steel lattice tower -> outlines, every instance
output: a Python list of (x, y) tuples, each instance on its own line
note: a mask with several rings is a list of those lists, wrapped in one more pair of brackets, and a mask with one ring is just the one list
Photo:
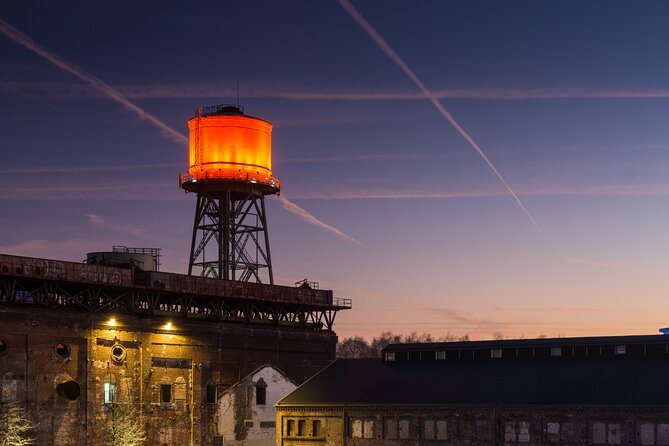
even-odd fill
[(195, 116), (189, 120), (190, 138), (190, 162), (188, 173), (180, 176), (180, 184), (185, 191), (196, 193), (197, 197), (189, 261), (189, 276), (199, 271), (200, 275), (222, 279), (273, 283), (273, 277), (264, 196), (279, 193), (279, 180), (271, 176), (271, 123), (245, 115), (240, 107), (224, 105), (196, 109)]

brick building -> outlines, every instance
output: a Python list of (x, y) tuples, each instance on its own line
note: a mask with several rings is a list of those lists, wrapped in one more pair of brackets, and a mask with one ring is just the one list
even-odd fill
[(302, 385), (277, 404), (277, 445), (290, 446), (308, 443), (326, 446), (419, 445), (536, 445), (553, 444), (570, 445), (669, 445), (669, 335), (518, 340), (390, 345), (383, 351), (384, 359), (339, 359)]
[(146, 446), (223, 444), (218, 431), (219, 397), (226, 389), (263, 364), (271, 364), (281, 369), (295, 382), (301, 383), (334, 359), (337, 338), (332, 326), (337, 310), (350, 307), (350, 302), (333, 298), (332, 291), (241, 282), (142, 270), (138, 268), (79, 263), (5, 255), (0, 255), (0, 404), (12, 401), (24, 402), (29, 419), (39, 423), (34, 433), (38, 445), (65, 446), (102, 445), (115, 407), (132, 407), (146, 432)]
[(266, 364), (253, 371), (238, 382), (224, 390), (219, 399), (219, 416), (218, 431), (225, 445), (232, 446), (252, 445), (257, 446), (274, 446), (276, 438), (275, 421), (276, 417), (274, 405), (296, 388), (296, 383), (280, 370), (270, 364)]

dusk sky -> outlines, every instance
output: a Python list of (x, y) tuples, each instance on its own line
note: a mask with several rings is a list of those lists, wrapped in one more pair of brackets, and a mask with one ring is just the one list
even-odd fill
[[(87, 252), (109, 250), (114, 245), (163, 248), (163, 271), (186, 272), (196, 196), (178, 189), (178, 173), (187, 170), (187, 145), (168, 130), (187, 136), (187, 123), (195, 107), (236, 102), (236, 81), (245, 113), (273, 122), (273, 174), (281, 179), (282, 195), (324, 223), (342, 232), (338, 235), (291, 212), (275, 197), (268, 198), (269, 231), (276, 283), (290, 285), (305, 277), (353, 301), (353, 309), (339, 313), (335, 328), (340, 337), (360, 335), (370, 338), (384, 331), (468, 335), (475, 339), (489, 338), (496, 332), (512, 337), (650, 334), (669, 324), (669, 9), (667, 1), (432, 1), (350, 0), (359, 17), (338, 1), (265, 1), (231, 2), (4, 2), (0, 4), (0, 177), (0, 253), (82, 261)], [(473, 141), (469, 143), (420, 87), (420, 82)], [(379, 34), (376, 42), (360, 22), (361, 16)], [(49, 54), (79, 70), (79, 77), (59, 65)], [(474, 145), (489, 158), (489, 166)]]

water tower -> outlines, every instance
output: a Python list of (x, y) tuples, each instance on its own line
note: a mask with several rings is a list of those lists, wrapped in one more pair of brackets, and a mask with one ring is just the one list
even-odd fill
[(279, 194), (280, 181), (272, 176), (271, 165), (271, 123), (245, 114), (240, 106), (220, 105), (211, 107), (196, 108), (194, 117), (188, 121), (190, 136), (188, 174), (180, 174), (180, 185), (185, 191), (198, 194), (191, 244), (188, 275), (198, 273), (203, 276), (250, 282), (264, 282), (273, 284), (273, 276), (264, 199), (266, 195)]

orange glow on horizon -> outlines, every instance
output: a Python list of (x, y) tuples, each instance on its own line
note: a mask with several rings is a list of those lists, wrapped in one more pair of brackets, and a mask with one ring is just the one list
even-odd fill
[(189, 166), (188, 173), (197, 180), (208, 178), (233, 179), (263, 181), (272, 177), (271, 166), (271, 138), (272, 124), (256, 118), (242, 115), (210, 115), (202, 117), (194, 117), (188, 121), (190, 134), (189, 151)]

